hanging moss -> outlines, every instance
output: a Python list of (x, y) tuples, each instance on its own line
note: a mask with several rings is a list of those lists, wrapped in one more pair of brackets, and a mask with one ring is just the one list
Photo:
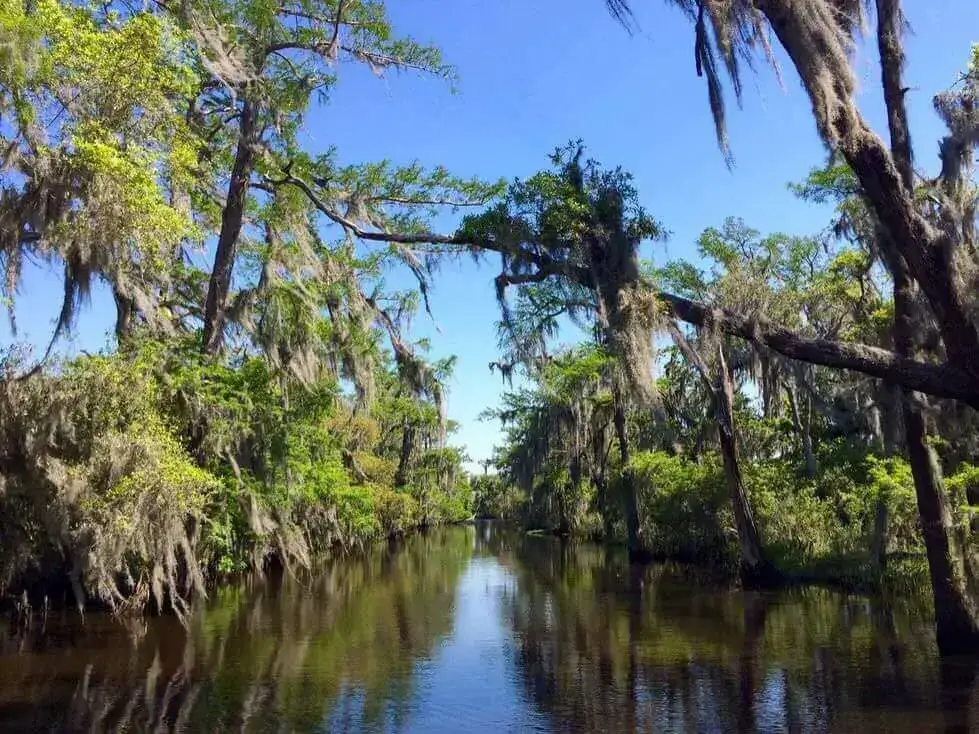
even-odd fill
[[(381, 400), (369, 414), (355, 413), (334, 382), (283, 381), (264, 358), (250, 358), (234, 368), (199, 357), (192, 343), (131, 342), (123, 352), (104, 356), (84, 356), (25, 378), (19, 377), (18, 361), (11, 355), (0, 383), (0, 465), (3, 469), (0, 493), (0, 581), (7, 592), (26, 588), (33, 593), (70, 585), (79, 607), (91, 599), (120, 611), (152, 605), (182, 614), (221, 572), (261, 569), (271, 560), (296, 569), (309, 567), (324, 553), (340, 552), (379, 536), (403, 532), (421, 522), (436, 523), (469, 517), (469, 492), (459, 453), (430, 447), (412, 459), (410, 484), (398, 491), (392, 487), (396, 454), (385, 442), (385, 423), (401, 421)], [(437, 409), (431, 427), (437, 432)]]

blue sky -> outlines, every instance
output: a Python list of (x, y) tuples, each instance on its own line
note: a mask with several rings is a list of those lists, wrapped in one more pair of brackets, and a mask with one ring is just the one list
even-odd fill
[[(395, 74), (379, 79), (366, 70), (350, 65), (340, 68), (341, 82), (328, 105), (309, 114), (306, 135), (315, 150), (336, 145), (341, 161), (350, 163), (387, 158), (397, 163), (443, 164), (456, 174), (489, 178), (525, 176), (547, 165), (546, 153), (572, 138), (583, 138), (591, 155), (607, 165), (622, 165), (634, 174), (643, 204), (672, 231), (670, 241), (650, 252), (656, 261), (694, 256), (694, 241), (702, 230), (734, 214), (762, 232), (814, 233), (826, 225), (827, 212), (795, 200), (785, 187), (825, 160), (825, 151), (816, 136), (809, 105), (792, 68), (782, 56), (782, 85), (768, 68), (747, 76), (742, 110), (729, 99), (728, 123), (735, 164), (729, 171), (716, 145), (704, 85), (695, 75), (691, 29), (681, 14), (662, 0), (635, 0), (640, 30), (631, 36), (609, 17), (601, 0), (396, 0), (388, 7), (397, 32), (438, 45), (460, 74), (457, 93), (435, 80)], [(476, 421), (480, 411), (496, 404), (504, 386), (486, 367), (496, 356), (496, 310), (492, 282), (497, 262), (491, 259), (481, 268), (469, 261), (447, 264), (437, 279), (431, 300), (435, 321), (419, 315), (413, 335), (431, 338), (433, 356), (459, 356), (449, 398), (449, 416), (462, 424), (455, 441), (466, 445), (474, 461), (487, 457), (498, 434), (497, 425)], [(934, 171), (941, 127), (931, 108), (931, 96), (954, 81), (966, 62), (971, 44), (979, 40), (979, 13), (973, 0), (909, 0), (904, 4), (914, 32), (907, 40), (909, 103), (918, 167)], [(21, 339), (44, 344), (60, 304), (60, 285), (53, 275), (34, 269), (26, 278), (17, 306)], [(98, 349), (106, 344), (115, 313), (109, 298), (97, 292), (64, 350)], [(875, 55), (870, 47), (857, 54), (863, 108), (874, 128), (885, 131)], [(450, 231), (455, 220), (449, 215), (435, 224)], [(10, 342), (9, 328), (1, 325), (0, 340)], [(391, 283), (409, 283), (401, 274), (392, 274)]]

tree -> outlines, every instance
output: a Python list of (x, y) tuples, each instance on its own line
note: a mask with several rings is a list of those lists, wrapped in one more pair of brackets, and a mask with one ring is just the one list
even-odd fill
[[(613, 364), (610, 384), (613, 420), (627, 492), (625, 504), (629, 549), (635, 555), (644, 553), (636, 485), (629, 480), (630, 450), (627, 423), (627, 406), (652, 407), (657, 399), (653, 378), (652, 332), (665, 326), (707, 385), (715, 408), (740, 542), (743, 575), (750, 583), (765, 583), (775, 575), (762, 550), (760, 538), (741, 478), (733, 413), (733, 386), (722, 347), (712, 351), (713, 369), (709, 369), (668, 316), (664, 318), (639, 265), (639, 245), (643, 240), (663, 238), (664, 229), (636, 204), (637, 195), (628, 175), (618, 169), (606, 172), (593, 160), (584, 161), (580, 142), (558, 150), (551, 160), (556, 168), (512, 185), (506, 201), (488, 213), (466, 219), (461, 235), (477, 241), (492, 240), (507, 250), (496, 283), (506, 329), (514, 355), (541, 358), (546, 335), (557, 315), (564, 314), (593, 329), (598, 343), (606, 350)], [(506, 297), (506, 289), (514, 285), (521, 291), (515, 316)], [(572, 477), (579, 475), (572, 461)]]
[[(365, 63), (379, 73), (389, 68), (411, 69), (446, 77), (450, 74), (436, 49), (394, 37), (381, 5), (357, 0), (309, 3), (270, 3), (264, 0), (249, 0), (205, 8), (189, 4), (161, 4), (186, 28), (198, 48), (201, 77), (200, 93), (190, 101), (189, 119), (217, 147), (201, 151), (207, 159), (220, 161), (216, 179), (227, 177), (227, 189), (220, 210), (216, 247), (203, 316), (203, 344), (205, 352), (215, 354), (222, 346), (234, 265), (248, 212), (256, 207), (255, 185), (300, 154), (295, 137), (314, 95), (324, 98), (337, 80), (332, 65), (346, 59)], [(330, 159), (315, 163), (307, 160), (316, 178), (331, 181)]]
[(12, 57), (0, 69), (0, 108), (6, 116), (0, 138), (0, 260), (5, 272), (3, 292), (13, 319), (13, 302), (26, 257), (33, 256), (63, 268), (64, 298), (51, 343), (72, 326), (76, 312), (98, 278), (109, 284), (120, 312), (116, 331), (127, 330), (134, 307), (155, 327), (167, 326), (158, 316), (158, 306), (170, 285), (174, 249), (183, 241), (200, 235), (191, 215), (175, 194), (193, 178), (194, 151), (198, 141), (183, 119), (180, 100), (191, 91), (197, 79), (183, 58), (187, 41), (169, 18), (148, 12), (122, 13), (111, 9), (62, 4), (54, 0), (33, 3), (7, 2), (2, 6), (2, 28), (13, 40), (3, 48)]
[[(504, 324), (514, 336), (514, 353), (522, 359), (539, 357), (545, 328), (562, 312), (580, 320), (588, 318), (600, 345), (607, 351), (614, 365), (611, 384), (615, 428), (621, 463), (628, 467), (630, 454), (626, 426), (626, 409), (629, 404), (648, 404), (654, 400), (652, 333), (656, 310), (641, 281), (638, 248), (643, 241), (665, 237), (662, 226), (638, 205), (630, 176), (620, 169), (603, 170), (596, 161), (583, 159), (584, 149), (580, 142), (573, 142), (552, 154), (553, 169), (512, 185), (504, 202), (484, 213), (466, 218), (457, 237), (476, 243), (491, 242), (502, 251), (501, 272), (495, 280)], [(506, 298), (507, 288), (532, 286), (549, 280), (556, 284), (548, 295), (557, 312), (531, 314), (531, 326), (515, 324)], [(635, 488), (629, 489), (625, 500), (630, 552), (643, 554)], [(527, 300), (540, 299), (540, 291), (530, 291)]]
[[(315, 158), (300, 148), (296, 136), (308, 107), (336, 82), (330, 64), (341, 59), (361, 61), (376, 70), (411, 68), (451, 77), (436, 50), (394, 36), (379, 2), (159, 4), (144, 8), (10, 1), (0, 5), (0, 115), (0, 263), (4, 267), (3, 294), (12, 307), (26, 260), (42, 259), (64, 268), (64, 304), (47, 354), (31, 368), (15, 349), (0, 361), (0, 470), (4, 484), (0, 554), (4, 592), (69, 581), (80, 605), (90, 595), (118, 608), (154, 603), (181, 611), (215, 574), (276, 564), (308, 566), (315, 555), (416, 526), (470, 516), (463, 452), (448, 445), (444, 382), (452, 361), (433, 362), (409, 335), (412, 317), (423, 307), (436, 260), (416, 248), (428, 217), (441, 208), (484, 204), (500, 185), (455, 177), (443, 168), (383, 162), (341, 166), (334, 151)], [(78, 306), (99, 278), (111, 288), (118, 309), (116, 350), (52, 364), (56, 340), (71, 329)], [(384, 283), (385, 270), (404, 263), (417, 278), (418, 288), (392, 292)], [(200, 262), (209, 242), (217, 244), (214, 262)], [(358, 247), (360, 233), (375, 246)]]
[(713, 347), (710, 367), (700, 350), (694, 348), (686, 337), (672, 321), (667, 328), (678, 349), (696, 370), (712, 399), (723, 461), (736, 523), (740, 550), (740, 564), (742, 580), (749, 586), (769, 585), (777, 582), (778, 573), (765, 554), (746, 490), (741, 469), (737, 430), (734, 415), (734, 389), (730, 369), (726, 359), (724, 346), (718, 342)]
[[(722, 148), (726, 149), (719, 67), (721, 63), (740, 95), (740, 60), (760, 46), (771, 59), (765, 32), (766, 22), (789, 56), (811, 100), (817, 129), (830, 150), (839, 155), (853, 171), (869, 209), (880, 228), (881, 242), (894, 283), (895, 315), (894, 346), (897, 360), (916, 359), (912, 325), (918, 309), (915, 290), (919, 288), (941, 336), (945, 363), (964, 377), (962, 399), (979, 408), (969, 394), (979, 389), (979, 332), (968, 284), (974, 269), (975, 196), (968, 172), (979, 137), (979, 117), (975, 113), (978, 72), (973, 64), (958, 91), (936, 97), (936, 108), (950, 129), (941, 146), (942, 171), (936, 179), (919, 183), (928, 195), (929, 206), (919, 204), (913, 170), (913, 152), (901, 81), (903, 16), (899, 0), (877, 0), (876, 27), (891, 146), (872, 131), (859, 110), (849, 51), (862, 24), (863, 2), (811, 2), (686, 0), (677, 3), (695, 24), (697, 73), (706, 72), (710, 101)], [(979, 649), (979, 589), (973, 588), (970, 554), (952, 524), (937, 462), (929, 444), (917, 386), (905, 382), (903, 416), (932, 576), (940, 648), (945, 652)], [(625, 4), (615, 0), (608, 5), (620, 20), (629, 11)]]

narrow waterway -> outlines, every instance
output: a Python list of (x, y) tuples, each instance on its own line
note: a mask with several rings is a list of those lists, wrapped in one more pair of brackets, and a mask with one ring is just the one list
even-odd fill
[(121, 622), (92, 614), (80, 625), (76, 614), (50, 615), (43, 635), (4, 638), (0, 644), (0, 729), (7, 731), (317, 731), (506, 732), (510, 731), (879, 732), (969, 731), (978, 728), (975, 666), (967, 661), (939, 664), (926, 611), (910, 601), (895, 606), (817, 588), (769, 594), (746, 593), (712, 582), (689, 570), (661, 565), (632, 571), (617, 553), (594, 545), (506, 532), (492, 524), (440, 529), (330, 564), (311, 579), (286, 578), (220, 589), (185, 629), (170, 617)]

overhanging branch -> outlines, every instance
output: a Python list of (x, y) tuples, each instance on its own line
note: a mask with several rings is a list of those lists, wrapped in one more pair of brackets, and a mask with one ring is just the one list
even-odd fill
[(300, 189), (315, 208), (350, 234), (362, 240), (410, 245), (423, 245), (428, 244), (452, 246), (466, 249), (472, 252), (495, 252), (524, 260), (531, 263), (547, 276), (561, 275), (579, 279), (583, 277), (579, 269), (574, 270), (569, 266), (546, 255), (490, 239), (477, 240), (459, 235), (446, 235), (429, 232), (413, 233), (383, 232), (367, 230), (329, 206), (316, 192), (308, 182), (292, 173), (288, 164), (282, 178), (269, 180), (267, 184), (252, 184), (258, 188), (272, 192), (277, 186), (290, 185)]
[(979, 387), (967, 373), (951, 366), (927, 363), (901, 357), (892, 352), (863, 344), (805, 337), (777, 325), (760, 316), (750, 318), (725, 309), (715, 308), (672, 294), (660, 292), (656, 296), (670, 314), (682, 321), (699, 326), (712, 326), (726, 333), (769, 348), (791, 359), (832, 368), (852, 370), (934, 396), (960, 400), (979, 410)]
[[(768, 348), (791, 359), (836, 369), (851, 370), (936, 397), (959, 400), (979, 410), (979, 384), (966, 372), (954, 366), (922, 362), (902, 357), (884, 349), (862, 344), (806, 337), (773, 323), (761, 316), (748, 317), (726, 309), (716, 308), (669, 293), (657, 291), (657, 299), (673, 317), (695, 326), (712, 326), (726, 333)], [(497, 277), (497, 287), (544, 281), (549, 277), (564, 277), (587, 284), (586, 274), (581, 267), (551, 259), (547, 255), (492, 240), (474, 240), (457, 235), (441, 235), (433, 233), (397, 233), (366, 230), (329, 207), (304, 180), (293, 175), (287, 167), (283, 178), (270, 182), (274, 185), (293, 185), (300, 189), (321, 213), (353, 235), (364, 240), (405, 244), (432, 244), (464, 247), (471, 251), (492, 251), (520, 258), (536, 266), (536, 271), (526, 274), (504, 273)]]

